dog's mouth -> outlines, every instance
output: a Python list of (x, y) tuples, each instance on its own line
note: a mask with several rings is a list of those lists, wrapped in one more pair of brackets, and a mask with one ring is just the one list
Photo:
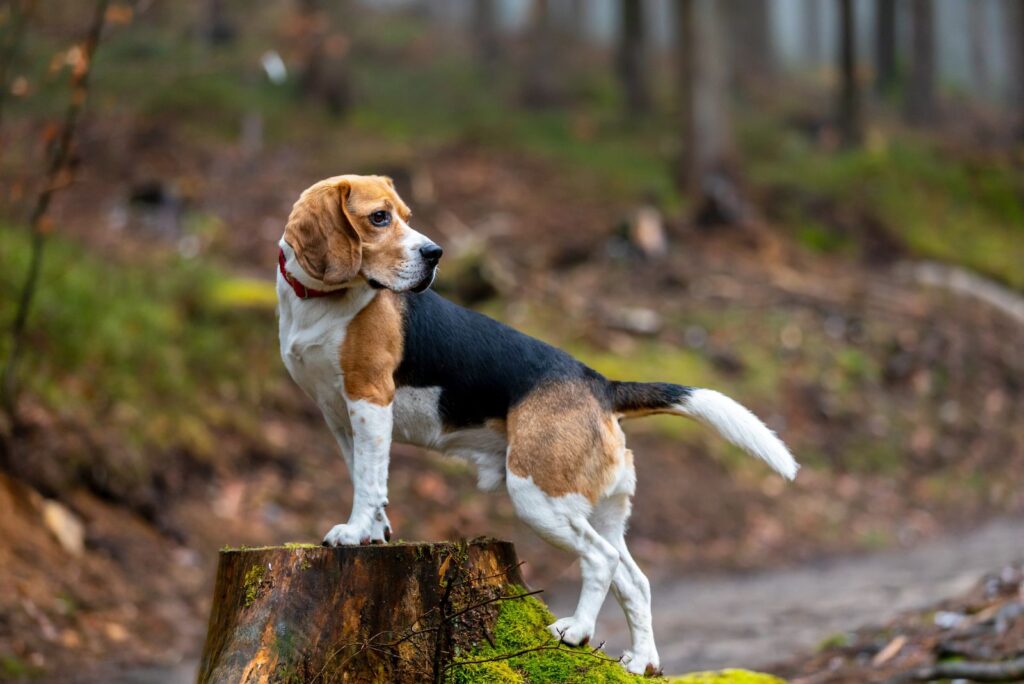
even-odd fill
[(421, 293), (428, 289), (432, 284), (436, 276), (436, 268), (432, 268), (430, 272), (426, 278), (412, 288), (410, 289), (414, 293)]

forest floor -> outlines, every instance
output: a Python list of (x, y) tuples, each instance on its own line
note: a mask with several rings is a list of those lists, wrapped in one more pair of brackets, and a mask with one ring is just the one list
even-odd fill
[[(743, 399), (779, 427), (806, 465), (795, 485), (788, 485), (680, 421), (651, 421), (629, 428), (639, 467), (639, 493), (631, 531), (632, 548), (657, 585), (670, 587), (671, 603), (694, 589), (663, 582), (683, 572), (783, 567), (833, 554), (915, 545), (949, 530), (965, 530), (992, 515), (1021, 510), (1019, 410), (1013, 372), (1024, 333), (1001, 313), (909, 281), (896, 269), (807, 254), (767, 232), (708, 234), (670, 221), (671, 255), (648, 262), (633, 253), (617, 227), (623, 208), (579, 189), (584, 181), (565, 177), (544, 162), (461, 147), (439, 150), (414, 173), (429, 174), (438, 196), (418, 224), (448, 248), (451, 265), (438, 287), (459, 298), (482, 287), (501, 294), (476, 303), (486, 311), (568, 348), (609, 375), (713, 385)], [(229, 391), (222, 401), (233, 410), (255, 410), (247, 422), (215, 421), (189, 445), (152, 446), (145, 488), (108, 471), (88, 470), (85, 485), (49, 479), (65, 459), (115, 454), (124, 433), (96, 431), (76, 406), (55, 412), (38, 398), (26, 404), (33, 426), (18, 442), (16, 473), (65, 506), (85, 527), (84, 554), (72, 560), (43, 527), (45, 501), (15, 479), (3, 481), (21, 516), (5, 519), (4, 568), (20, 590), (5, 606), (1, 637), (8, 672), (66, 672), (87, 662), (153, 663), (192, 657), (201, 642), (215, 552), (221, 545), (314, 541), (342, 516), (349, 498), (346, 472), (314, 408), (273, 368), (277, 352), (274, 319), (257, 300), (255, 313), (239, 313), (246, 340), (238, 354), (256, 355), (270, 377), (254, 407)], [(396, 445), (392, 462), (393, 522), (401, 538), (439, 539), (491, 534), (516, 540), (533, 586), (552, 585), (571, 562), (519, 527), (505, 497), (475, 493), (470, 467)], [(209, 173), (201, 205), (231, 226), (203, 238), (225, 271), (270, 279), (278, 235), (290, 202), (307, 182), (338, 170), (281, 168), (274, 188), (243, 176), (246, 163)], [(64, 196), (59, 216), (72, 230), (71, 252), (102, 250), (119, 267), (145, 258), (135, 246), (146, 228), (93, 229), (123, 205), (131, 185), (91, 174)], [(686, 643), (688, 607), (683, 601), (660, 634), (667, 644)], [(639, 331), (628, 321), (634, 311), (655, 312), (656, 329)], [(682, 646), (669, 663), (704, 662)], [(123, 405), (109, 413), (116, 426)]]
[[(4, 434), (0, 485), (0, 585), (16, 591), (0, 593), (0, 678), (64, 678), (97, 667), (171, 666), (195, 658), (201, 645), (218, 548), (316, 540), (343, 517), (351, 497), (348, 476), (318, 412), (282, 371), (273, 309), (277, 243), (292, 201), (317, 179), (349, 171), (390, 173), (415, 211), (415, 225), (447, 250), (437, 287), (442, 293), (562, 347), (610, 377), (712, 386), (742, 400), (784, 436), (805, 467), (791, 486), (696, 425), (662, 417), (626, 425), (640, 480), (630, 534), (631, 548), (658, 588), (666, 662), (682, 666), (719, 657), (686, 645), (701, 593), (723, 598), (700, 609), (743, 615), (727, 598), (734, 593), (765, 605), (749, 633), (771, 628), (789, 611), (784, 598), (741, 593), (749, 573), (777, 587), (810, 586), (822, 559), (867, 554), (859, 567), (888, 587), (902, 552), (938, 540), (954, 556), (962, 534), (998, 517), (1024, 514), (1024, 327), (1006, 312), (915, 279), (913, 266), (930, 257), (978, 268), (987, 252), (999, 255), (986, 275), (1018, 290), (1020, 160), (998, 159), (996, 179), (979, 160), (872, 149), (836, 161), (793, 125), (750, 135), (751, 196), (763, 219), (745, 228), (706, 228), (687, 222), (677, 202), (653, 200), (639, 179), (667, 180), (662, 163), (637, 156), (619, 128), (586, 117), (526, 131), (469, 129), (457, 136), (431, 136), (429, 101), (411, 122), (385, 97), (345, 125), (311, 116), (306, 105), (269, 106), (260, 145), (238, 133), (251, 101), (230, 102), (246, 79), (188, 77), (142, 92), (153, 72), (133, 56), (124, 68), (139, 71), (119, 86), (98, 81), (97, 112), (82, 132), (79, 181), (60, 195), (25, 365), (24, 429)], [(532, 587), (556, 587), (572, 562), (519, 526), (506, 496), (477, 493), (470, 465), (395, 445), (391, 469), (391, 519), (399, 538), (432, 540), (491, 535), (515, 540)], [(18, 226), (0, 229), (0, 316), (9, 319), (16, 282), (28, 262), (25, 236)], [(655, 203), (664, 215), (668, 254), (645, 258), (627, 228), (636, 209)], [(34, 186), (17, 178), (30, 163), (9, 151), (0, 179), (13, 212), (33, 198)], [(938, 241), (933, 225), (962, 224), (957, 241), (984, 234), (988, 252)], [(5, 141), (37, 141), (40, 120), (5, 119)], [(811, 615), (797, 642), (805, 647), (813, 630), (837, 631), (842, 625)], [(147, 37), (141, 32), (109, 53), (136, 55)], [(844, 575), (826, 573), (813, 590), (827, 597)], [(436, 119), (448, 123), (446, 90), (434, 94)], [(940, 563), (923, 551), (915, 576)], [(937, 580), (921, 601), (933, 601), (948, 587)], [(921, 171), (928, 193), (904, 184)], [(989, 194), (1003, 213), (976, 209)], [(425, 85), (402, 82), (392, 98)], [(722, 632), (745, 629), (723, 617)], [(995, 567), (980, 562), (962, 573)]]

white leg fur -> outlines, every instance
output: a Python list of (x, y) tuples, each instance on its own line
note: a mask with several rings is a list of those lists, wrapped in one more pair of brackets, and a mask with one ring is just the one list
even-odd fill
[(553, 634), (572, 646), (587, 642), (593, 635), (597, 616), (606, 596), (619, 561), (619, 552), (596, 532), (588, 520), (593, 508), (584, 496), (573, 494), (557, 497), (549, 496), (533, 483), (532, 478), (523, 478), (508, 472), (507, 487), (518, 516), (548, 542), (560, 548), (575, 553), (581, 560), (582, 589), (574, 616), (560, 619), (548, 627)]
[(631, 647), (623, 655), (623, 663), (628, 671), (635, 674), (644, 674), (650, 665), (656, 671), (660, 669), (660, 662), (653, 635), (650, 583), (633, 559), (627, 548), (624, 537), (626, 524), (631, 511), (630, 495), (624, 493), (614, 495), (600, 502), (592, 515), (592, 521), (595, 528), (619, 553), (619, 563), (616, 569), (611, 588), (626, 617), (631, 637)]
[(363, 400), (349, 402), (348, 409), (352, 432), (352, 451), (350, 470), (354, 488), (353, 507), (348, 523), (335, 525), (324, 538), (324, 543), (331, 546), (377, 542), (384, 542), (390, 535), (390, 527), (386, 514), (388, 465), (393, 422), (391, 405), (383, 407)]

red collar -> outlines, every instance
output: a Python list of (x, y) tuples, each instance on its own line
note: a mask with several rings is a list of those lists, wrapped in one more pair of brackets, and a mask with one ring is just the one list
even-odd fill
[(313, 289), (307, 287), (286, 270), (286, 258), (282, 247), (279, 251), (279, 269), (281, 274), (284, 279), (292, 288), (297, 297), (301, 299), (315, 298), (333, 295), (343, 293), (343, 289), (339, 290), (327, 291)]

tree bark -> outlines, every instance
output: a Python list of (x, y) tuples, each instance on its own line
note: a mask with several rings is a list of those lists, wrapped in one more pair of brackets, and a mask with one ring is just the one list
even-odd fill
[(911, 70), (907, 93), (906, 112), (907, 118), (910, 123), (922, 125), (933, 122), (936, 117), (935, 76), (935, 21), (933, 0), (912, 0), (911, 10), (912, 14), (912, 51)]
[(990, 70), (987, 49), (989, 39), (985, 30), (985, 13), (986, 5), (982, 3), (972, 2), (968, 4), (968, 28), (969, 52), (972, 86), (974, 92), (984, 98), (991, 97), (991, 87)]
[(823, 34), (821, 7), (821, 0), (804, 0), (803, 13), (804, 22), (802, 27), (805, 59), (814, 67), (818, 66), (824, 52), (822, 48), (823, 41), (822, 32)]
[[(305, 97), (322, 103), (333, 116), (342, 117), (347, 114), (352, 105), (352, 92), (348, 62), (349, 42), (347, 35), (333, 26), (327, 5), (321, 0), (298, 0), (296, 7), (299, 30), (300, 73), (299, 82), (301, 94)], [(331, 7), (335, 12), (345, 14), (351, 11), (348, 0), (340, 2), (336, 0)]]
[(493, 76), (501, 55), (501, 43), (497, 20), (497, 0), (477, 0), (473, 3), (472, 16), (473, 39), (477, 59), (485, 75)]
[(860, 93), (856, 70), (856, 26), (852, 0), (840, 0), (839, 5), (840, 36), (838, 54), (839, 69), (841, 81), (838, 108), (838, 117), (841, 136), (844, 146), (854, 146), (859, 144), (862, 136), (861, 103)]
[(526, 106), (540, 108), (552, 106), (558, 103), (561, 99), (560, 75), (553, 23), (548, 0), (532, 0), (528, 29), (529, 33), (522, 96), (523, 102)]
[(631, 115), (642, 115), (649, 109), (650, 98), (644, 61), (645, 49), (645, 21), (643, 0), (620, 0), (620, 33), (617, 64), (619, 76), (625, 98), (627, 112)]
[(1010, 0), (1010, 4), (1006, 8), (1009, 29), (1007, 33), (1006, 44), (1010, 52), (1008, 60), (1010, 71), (1011, 94), (1010, 92), (1011, 104), (1016, 114), (1016, 123), (1019, 128), (1019, 134), (1024, 138), (1024, 0)]
[(683, 130), (681, 176), (683, 189), (694, 201), (696, 223), (703, 225), (742, 224), (749, 217), (738, 180), (735, 146), (728, 97), (728, 67), (721, 37), (721, 4), (715, 0), (679, 0), (676, 5), (678, 27), (679, 91)]
[(892, 92), (897, 80), (897, 11), (896, 0), (876, 0), (875, 55), (875, 90), (880, 95), (886, 95)]
[(285, 681), (322, 682), (405, 682), (440, 681), (457, 648), (463, 649), (490, 637), (499, 604), (511, 585), (523, 586), (514, 547), (508, 542), (477, 540), (468, 543), (410, 544), (332, 548), (304, 546), (221, 551), (209, 626), (198, 679), (199, 684), (229, 683), (252, 684)]

